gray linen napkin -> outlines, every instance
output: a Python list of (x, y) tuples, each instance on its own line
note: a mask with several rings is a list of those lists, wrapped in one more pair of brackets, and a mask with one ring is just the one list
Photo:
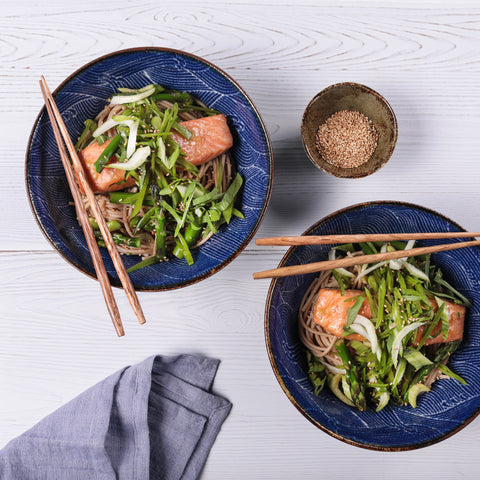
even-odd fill
[(200, 473), (221, 426), (231, 409), (231, 402), (211, 393), (211, 387), (220, 361), (197, 355), (181, 355), (173, 357), (152, 356), (138, 365), (122, 369), (91, 388), (41, 421), (31, 429), (9, 443), (0, 453), (0, 480), (119, 480), (196, 479)]

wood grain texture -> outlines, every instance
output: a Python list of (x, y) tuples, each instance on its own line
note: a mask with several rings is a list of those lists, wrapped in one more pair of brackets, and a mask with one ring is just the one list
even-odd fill
[[(43, 73), (52, 89), (82, 65), (104, 54), (128, 47), (159, 46), (180, 49), (206, 58), (231, 75), (249, 94), (265, 121), (274, 145), (275, 179), (269, 210), (256, 237), (299, 234), (324, 216), (355, 203), (374, 200), (402, 200), (435, 209), (472, 232), (480, 227), (479, 191), (480, 69), (480, 6), (475, 1), (374, 1), (364, 2), (245, 0), (167, 2), (117, 0), (112, 8), (97, 2), (4, 0), (0, 17), (0, 97), (2, 108), (0, 135), (0, 166), (9, 176), (0, 190), (2, 225), (0, 246), (0, 446), (91, 385), (120, 368), (157, 353), (200, 352), (222, 360), (214, 388), (235, 404), (211, 452), (202, 479), (351, 478), (353, 472), (339, 468), (348, 458), (358, 478), (477, 478), (480, 462), (477, 449), (480, 439), (480, 420), (475, 420), (459, 433), (437, 445), (413, 452), (383, 454), (347, 446), (315, 428), (291, 405), (274, 378), (266, 352), (263, 335), (263, 314), (269, 280), (254, 281), (251, 273), (275, 267), (287, 249), (280, 247), (257, 247), (252, 241), (241, 256), (217, 274), (191, 287), (164, 293), (141, 293), (139, 297), (149, 323), (138, 325), (122, 292), (115, 290), (127, 336), (116, 339), (97, 283), (74, 269), (55, 253), (38, 228), (30, 210), (24, 182), (24, 158), (30, 131), (43, 103), (37, 81)], [(397, 115), (399, 130), (398, 144), (389, 163), (372, 176), (356, 180), (340, 180), (319, 172), (305, 157), (300, 140), (300, 120), (307, 102), (322, 88), (339, 81), (355, 81), (370, 86), (386, 97)]]

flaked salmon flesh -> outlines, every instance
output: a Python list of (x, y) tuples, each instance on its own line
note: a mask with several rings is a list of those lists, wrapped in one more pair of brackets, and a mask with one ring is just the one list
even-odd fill
[(176, 132), (172, 131), (172, 139), (178, 144), (185, 155), (187, 160), (196, 165), (201, 165), (213, 159), (229, 150), (233, 145), (233, 138), (227, 123), (226, 117), (222, 114), (179, 122), (193, 134), (192, 138), (188, 140)]

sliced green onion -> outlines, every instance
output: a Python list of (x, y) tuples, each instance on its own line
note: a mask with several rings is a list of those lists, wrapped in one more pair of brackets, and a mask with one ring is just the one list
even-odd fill
[(174, 249), (174, 255), (175, 255), (179, 258), (183, 258), (184, 256), (187, 261), (188, 265), (192, 265), (194, 262), (189, 247), (182, 234), (180, 233), (179, 233), (177, 238), (179, 243), (181, 247), (181, 250), (177, 249), (179, 248)]
[(369, 338), (368, 333), (365, 328), (361, 325), (352, 323), (348, 328), (347, 332), (345, 333), (349, 334), (350, 332), (350, 330), (360, 335), (366, 339), (368, 342)]
[(129, 134), (126, 151), (126, 157), (129, 159), (135, 151), (136, 144), (137, 140), (137, 132), (138, 130), (139, 122), (133, 122), (130, 126)]
[(155, 86), (136, 94), (128, 95), (117, 95), (113, 96), (110, 102), (110, 105), (116, 105), (120, 104), (133, 103), (146, 98), (153, 94), (155, 91)]
[(162, 91), (165, 89), (161, 86), (156, 84), (149, 84), (137, 90), (139, 93), (147, 91), (153, 88), (154, 88), (157, 93)]
[(193, 184), (194, 188), (193, 193), (193, 198), (197, 198), (203, 195), (205, 190), (201, 184), (193, 180), (190, 180), (187, 185), (179, 183), (176, 189), (180, 192), (183, 199), (185, 199), (190, 195), (187, 193), (189, 190), (190, 184)]
[(413, 348), (409, 348), (405, 350), (403, 357), (410, 363), (416, 371), (425, 366), (433, 364), (433, 362), (426, 357), (419, 351)]
[(111, 129), (120, 125), (124, 125), (130, 128), (133, 124), (138, 123), (138, 119), (135, 119), (135, 117), (123, 116), (115, 116), (106, 121), (93, 132), (93, 137), (97, 138), (98, 137), (106, 132)]
[(394, 388), (399, 384), (403, 377), (405, 372), (407, 363), (405, 359), (403, 357), (398, 364), (397, 368), (396, 369), (394, 378), (392, 384), (392, 388)]
[(430, 281), (429, 277), (421, 270), (416, 267), (411, 263), (407, 262), (409, 261), (403, 260), (403, 264), (410, 274), (425, 281), (425, 282), (429, 283)]
[(435, 297), (438, 306), (438, 310), (442, 324), (442, 335), (445, 340), (449, 339), (448, 338), (449, 330), (449, 316), (447, 308), (445, 301), (444, 301), (438, 297)]
[(352, 407), (355, 407), (355, 404), (344, 395), (340, 389), (339, 386), (343, 376), (342, 374), (336, 374), (334, 375), (329, 377), (329, 386), (333, 394), (338, 398), (344, 403)]
[(408, 403), (414, 408), (416, 408), (417, 404), (417, 398), (419, 394), (430, 391), (430, 388), (425, 385), (421, 383), (418, 383), (414, 385), (408, 390)]
[(224, 211), (223, 209), (222, 215), (226, 223), (229, 224), (230, 222), (233, 210), (233, 203), (231, 203)]
[(418, 321), (404, 327), (398, 332), (396, 332), (396, 335), (392, 345), (392, 357), (393, 363), (396, 368), (397, 365), (398, 357), (401, 347), (401, 343), (404, 338), (411, 332), (417, 329), (426, 322), (422, 322)]
[(235, 198), (243, 183), (243, 179), (240, 174), (237, 173), (236, 177), (235, 177), (226, 191), (221, 201), (216, 207), (221, 211), (226, 210), (233, 202)]
[(439, 284), (439, 285), (444, 287), (449, 290), (452, 294), (460, 298), (465, 306), (470, 307), (472, 306), (471, 302), (463, 295), (457, 290), (452, 287), (449, 283), (444, 280), (442, 275), (441, 270), (437, 270), (437, 271), (434, 278), (434, 282)]
[(190, 206), (191, 201), (192, 203), (193, 196), (195, 189), (195, 183), (191, 182), (193, 183), (190, 183), (185, 194), (184, 201), (184, 211), (180, 222), (178, 222), (173, 236), (177, 237), (180, 231), (183, 227), (185, 223)]
[(96, 138), (103, 134), (109, 130), (120, 125), (124, 125), (129, 127), (138, 120), (134, 117), (126, 116), (118, 115), (120, 116), (115, 116), (107, 120), (101, 125), (93, 132), (93, 136)]
[(167, 168), (172, 169), (175, 165), (180, 155), (180, 148), (178, 144), (176, 144), (174, 149), (172, 153), (168, 159), (166, 164)]
[[(354, 273), (349, 271), (344, 268), (340, 267), (340, 268), (335, 269), (332, 271), (337, 273), (341, 276), (352, 278), (356, 278)], [(332, 261), (336, 259), (336, 250), (337, 249), (333, 248), (329, 251), (328, 256), (328, 260)]]
[(155, 256), (144, 259), (140, 262), (139, 262), (128, 269), (127, 268), (127, 273), (131, 273), (135, 271), (145, 267), (159, 262), (160, 258), (156, 256)]
[(357, 315), (354, 321), (350, 327), (353, 329), (353, 327), (358, 325), (362, 326), (365, 330), (367, 334), (367, 338), (371, 345), (372, 352), (374, 353), (379, 361), (381, 360), (382, 351), (381, 351), (375, 329), (375, 327), (371, 321), (365, 317), (361, 315)]
[(382, 325), (383, 321), (385, 303), (386, 289), (386, 282), (385, 278), (382, 278), (378, 288), (378, 304), (377, 315), (376, 328), (378, 328)]
[[(359, 295), (356, 299), (355, 304), (354, 302), (353, 306), (348, 309), (347, 318), (347, 326), (350, 326), (355, 320), (365, 300), (365, 296), (363, 295)], [(351, 301), (351, 297), (350, 299), (346, 299), (350, 301)]]
[(350, 347), (354, 349), (359, 355), (362, 355), (372, 350), (363, 342), (356, 340), (351, 340), (350, 343)]
[[(138, 192), (135, 193), (131, 192), (116, 191), (118, 192), (109, 192), (109, 198), (112, 203), (127, 204), (131, 205), (135, 204), (139, 196)], [(144, 200), (144, 205), (150, 206), (154, 205), (153, 204), (152, 200), (148, 198)]]
[(401, 269), (403, 265), (402, 260), (403, 259), (393, 259), (388, 262), (391, 270), (397, 270), (397, 271)]
[(378, 263), (373, 265), (374, 266), (369, 267), (364, 270), (357, 276), (357, 280), (358, 280), (369, 274), (373, 271), (377, 269), (382, 267), (388, 263), (388, 261), (383, 261)]
[(180, 222), (181, 222), (181, 218), (173, 207), (168, 204), (165, 200), (160, 201), (160, 205), (161, 207), (166, 209), (175, 220), (177, 223)]
[(99, 137), (99, 136), (112, 128), (116, 127), (120, 122), (117, 121), (112, 119), (110, 119), (106, 121), (93, 132), (93, 137)]
[(343, 296), (345, 291), (345, 283), (343, 278), (336, 270), (332, 270), (332, 274), (336, 281), (340, 289), (340, 293), (342, 297)]
[(141, 217), (136, 226), (134, 232), (134, 234), (138, 233), (138, 231), (144, 228), (149, 222), (155, 212), (155, 208), (151, 208)]
[(342, 267), (335, 269), (336, 272), (342, 276), (352, 278), (356, 277), (355, 276), (355, 274), (349, 271)]
[(450, 370), (446, 365), (442, 364), (441, 363), (438, 367), (441, 372), (446, 375), (454, 379), (455, 379), (464, 385), (467, 385), (467, 382), (461, 377)]
[[(152, 88), (155, 88), (157, 92), (158, 91), (162, 91), (165, 89), (159, 85), (154, 84), (150, 84), (148, 85), (143, 87), (139, 89), (135, 89), (122, 87), (117, 88), (118, 91), (122, 93), (138, 93), (143, 92)], [(160, 88), (160, 90), (156, 89)]]
[(176, 161), (176, 166), (190, 172), (195, 174), (198, 175), (199, 171), (199, 169), (192, 163), (187, 160), (181, 155), (179, 155)]
[(130, 215), (133, 217), (137, 215), (142, 207), (143, 206), (149, 183), (147, 174), (145, 174), (139, 179), (140, 190), (137, 195), (138, 195), (136, 200), (135, 205)]
[(366, 409), (366, 401), (363, 382), (362, 384), (359, 374), (359, 368), (352, 357), (348, 347), (343, 340), (335, 343), (335, 348), (342, 360), (346, 373), (347, 381), (350, 387), (353, 401), (358, 408), (362, 411)]
[(406, 245), (404, 250), (409, 250), (413, 248), (416, 242), (416, 240), (409, 240)]
[(214, 189), (207, 193), (200, 196), (199, 196), (193, 200), (193, 205), (196, 206), (209, 202), (214, 201), (221, 197), (222, 197), (223, 194), (219, 193), (217, 188), (215, 187)]
[(166, 100), (172, 102), (189, 103), (193, 103), (193, 99), (191, 95), (187, 92), (182, 92), (174, 90), (169, 91), (164, 93), (158, 93), (153, 97), (155, 101)]
[(326, 370), (328, 370), (330, 373), (337, 374), (345, 375), (346, 374), (346, 370), (344, 368), (336, 367), (332, 365), (326, 363), (322, 361), (322, 362), (325, 366)]
[(158, 137), (157, 141), (158, 151), (157, 149), (157, 154), (159, 158), (164, 165), (167, 165), (166, 153), (166, 149), (165, 144), (162, 138)]
[(106, 168), (113, 168), (121, 170), (134, 170), (140, 167), (146, 161), (148, 157), (151, 153), (151, 148), (148, 146), (142, 147), (137, 149), (127, 162), (121, 163), (117, 163), (106, 165)]
[(377, 412), (381, 411), (385, 406), (387, 406), (390, 400), (390, 395), (388, 391), (386, 391), (382, 393), (379, 398), (379, 402), (377, 406), (376, 411)]
[(345, 396), (351, 401), (353, 401), (353, 398), (351, 393), (350, 386), (349, 386), (345, 375), (342, 375), (341, 381), (342, 385), (342, 390)]

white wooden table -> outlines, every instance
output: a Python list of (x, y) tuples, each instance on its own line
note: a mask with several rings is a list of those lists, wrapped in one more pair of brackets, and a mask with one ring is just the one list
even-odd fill
[[(354, 203), (372, 200), (402, 200), (435, 209), (475, 232), (480, 227), (479, 153), (480, 137), (480, 8), (475, 1), (349, 2), (306, 0), (139, 1), (129, 2), (3, 0), (0, 12), (0, 164), (2, 173), (0, 255), (0, 447), (91, 385), (120, 368), (154, 354), (198, 352), (222, 359), (214, 389), (235, 404), (212, 450), (202, 477), (208, 479), (370, 478), (478, 478), (480, 418), (454, 436), (434, 446), (406, 453), (379, 453), (349, 446), (313, 427), (289, 402), (275, 379), (267, 357), (263, 333), (263, 312), (269, 281), (253, 281), (252, 272), (277, 266), (284, 248), (258, 248), (252, 242), (236, 260), (214, 276), (196, 285), (170, 292), (139, 294), (149, 323), (138, 327), (122, 291), (116, 291), (128, 335), (116, 339), (97, 282), (78, 272), (55, 253), (38, 228), (29, 207), (24, 182), (24, 156), (29, 133), (43, 102), (37, 81), (43, 73), (52, 89), (79, 67), (101, 55), (128, 47), (153, 46), (177, 48), (203, 57), (228, 72), (243, 86), (261, 112), (273, 142), (275, 165), (274, 187), (270, 205), (258, 235), (298, 234), (323, 216)], [(300, 115), (311, 97), (326, 86), (341, 81), (354, 81), (371, 86), (390, 100), (399, 121), (399, 139), (393, 157), (385, 167), (371, 177), (355, 180), (339, 180), (321, 173), (305, 158), (299, 136)]]

